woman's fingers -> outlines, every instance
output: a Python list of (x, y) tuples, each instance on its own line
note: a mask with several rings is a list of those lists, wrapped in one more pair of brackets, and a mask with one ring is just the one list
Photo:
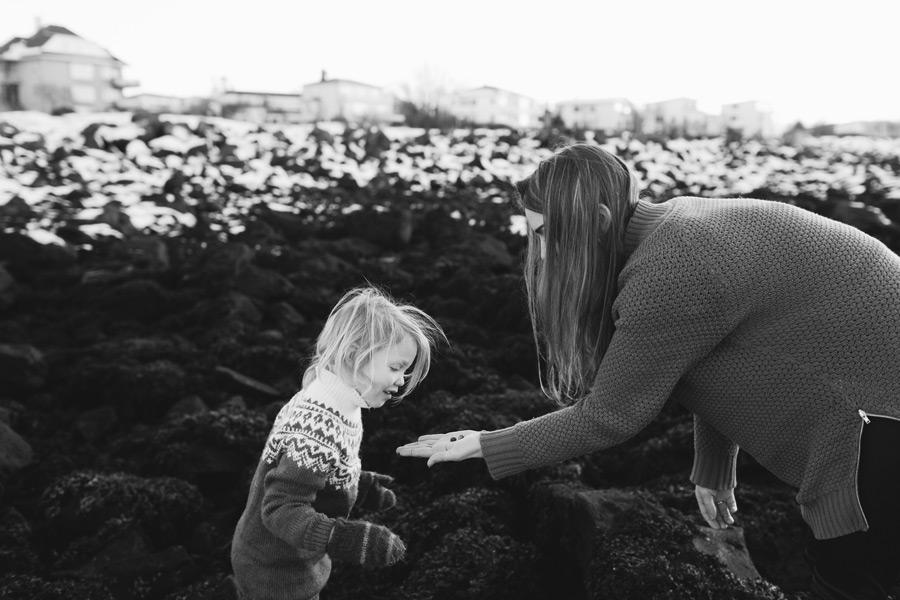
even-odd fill
[(737, 508), (736, 501), (732, 490), (726, 490), (718, 491), (696, 486), (695, 490), (695, 494), (701, 514), (710, 527), (717, 529), (723, 529), (735, 523), (732, 513), (736, 512)]
[(729, 510), (731, 514), (735, 513), (739, 510), (738, 509), (735, 497), (732, 495), (727, 501), (727, 505)]
[(480, 433), (472, 429), (442, 434), (429, 434), (420, 436), (418, 440), (397, 448), (397, 453), (402, 456), (427, 458), (429, 467), (439, 462), (458, 461), (470, 458), (483, 457), (480, 445)]
[(431, 457), (435, 451), (433, 443), (426, 443), (414, 442), (397, 448), (397, 453), (402, 456), (425, 458)]
[(722, 528), (718, 520), (718, 512), (715, 504), (714, 497), (707, 496), (702, 499), (701, 511), (705, 520), (706, 520), (710, 527), (717, 529)]

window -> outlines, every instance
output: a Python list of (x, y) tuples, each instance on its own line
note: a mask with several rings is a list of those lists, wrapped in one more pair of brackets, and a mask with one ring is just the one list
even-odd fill
[(21, 110), (21, 105), (19, 99), (19, 83), (8, 83), (0, 85), (0, 101), (13, 110)]

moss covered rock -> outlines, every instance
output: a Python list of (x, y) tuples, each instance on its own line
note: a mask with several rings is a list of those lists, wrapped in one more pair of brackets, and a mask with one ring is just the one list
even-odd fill
[(164, 548), (182, 541), (190, 532), (198, 519), (204, 512), (204, 500), (196, 487), (184, 481), (166, 477), (144, 478), (124, 473), (101, 473), (93, 471), (77, 471), (58, 479), (45, 491), (39, 501), (41, 538), (56, 552), (62, 551), (72, 542), (83, 536), (95, 535), (105, 527), (127, 526), (133, 523), (155, 548)]

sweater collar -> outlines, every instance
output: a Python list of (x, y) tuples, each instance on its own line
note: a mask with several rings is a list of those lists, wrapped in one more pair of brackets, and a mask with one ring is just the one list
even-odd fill
[(323, 368), (319, 368), (316, 373), (316, 377), (308, 386), (308, 396), (325, 403), (345, 416), (351, 416), (359, 413), (361, 408), (368, 408), (360, 394), (352, 387), (343, 382), (337, 375)]
[(629, 257), (643, 240), (647, 238), (665, 219), (673, 211), (673, 206), (668, 202), (656, 204), (645, 200), (639, 200), (626, 228), (624, 238), (625, 254)]

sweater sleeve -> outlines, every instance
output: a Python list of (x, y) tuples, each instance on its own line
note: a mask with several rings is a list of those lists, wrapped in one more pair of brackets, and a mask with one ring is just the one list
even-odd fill
[(492, 477), (500, 478), (531, 468), (545, 466), (621, 443), (639, 432), (658, 414), (681, 377), (723, 340), (735, 326), (737, 320), (729, 292), (716, 270), (697, 257), (690, 244), (674, 239), (666, 243), (664, 255), (659, 252), (630, 262), (622, 272), (622, 286), (614, 306), (616, 329), (589, 393), (572, 406), (520, 423), (509, 429), (482, 434), (482, 450)]
[(736, 462), (739, 449), (737, 445), (723, 435), (717, 430), (695, 415), (694, 420), (694, 438), (695, 452), (693, 469), (689, 480), (696, 485), (716, 490), (733, 489), (736, 485)]
[(318, 492), (324, 488), (326, 482), (324, 474), (300, 465), (289, 457), (283, 455), (272, 469), (266, 474), (264, 482), (264, 495), (261, 509), (263, 522), (266, 528), (276, 536), (302, 551), (308, 552), (312, 555), (324, 552), (334, 526), (334, 521), (325, 515), (316, 511), (312, 506)]

